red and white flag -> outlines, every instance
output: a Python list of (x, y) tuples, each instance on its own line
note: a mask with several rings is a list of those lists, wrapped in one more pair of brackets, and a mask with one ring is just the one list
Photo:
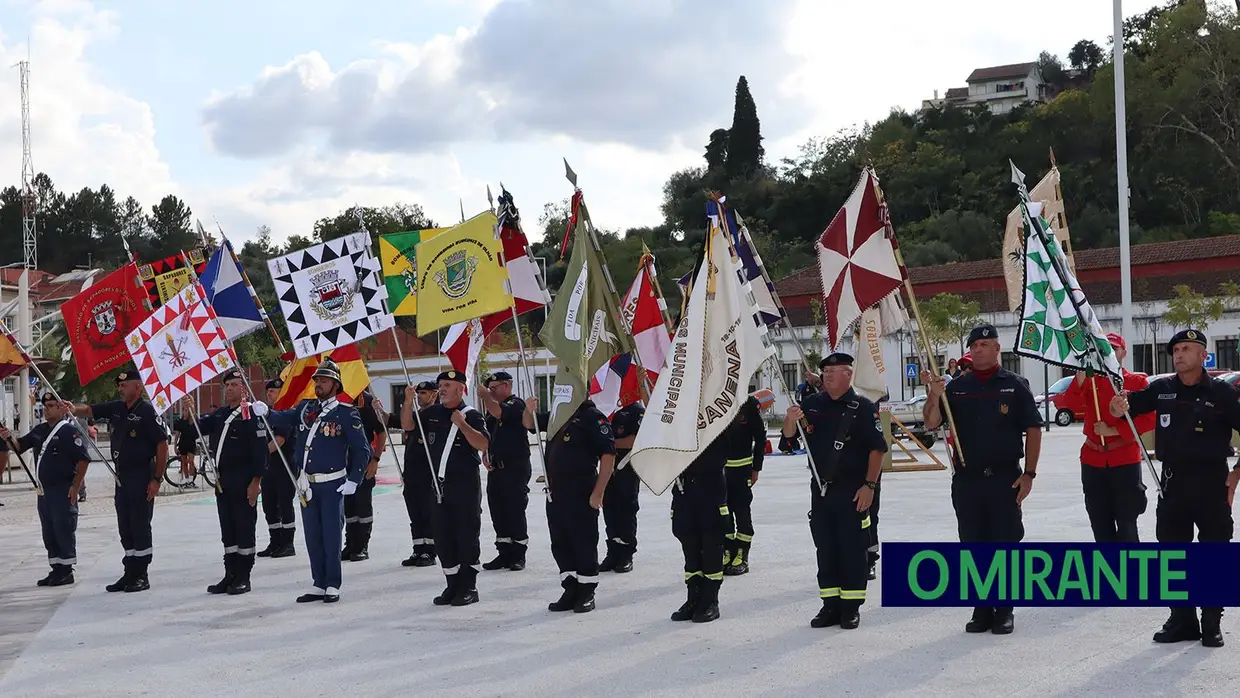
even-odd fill
[(817, 242), (816, 247), (824, 297), (829, 346), (833, 349), (838, 347), (846, 329), (861, 316), (863, 312), (898, 290), (903, 282), (902, 272), (896, 258), (884, 211), (878, 198), (877, 183), (872, 171), (868, 168), (862, 172), (860, 180), (849, 199), (836, 215)]
[(641, 397), (637, 364), (629, 353), (615, 355), (590, 378), (589, 396), (599, 410), (609, 418), (618, 410), (639, 401)]
[(465, 322), (455, 324), (450, 327), (440, 348), (441, 354), (447, 356), (453, 369), (466, 374), (466, 391), (469, 392), (475, 384), (475, 371), (485, 338), (482, 328), (482, 319), (472, 319)]
[(652, 385), (657, 381), (658, 375), (663, 369), (671, 344), (671, 334), (664, 321), (663, 312), (666, 308), (665, 301), (657, 295), (653, 280), (655, 272), (653, 255), (648, 250), (644, 250), (637, 274), (625, 297), (621, 311), (626, 327), (634, 339), (638, 360), (648, 373)]
[[(529, 242), (520, 225), (520, 216), (510, 193), (503, 189), (498, 199), (498, 227), (510, 289), (517, 315), (540, 309), (551, 302), (550, 296), (540, 280), (539, 270), (535, 260), (529, 253)], [(493, 330), (512, 318), (512, 309), (507, 309), (481, 318), (483, 337), (489, 336)]]
[(200, 284), (192, 283), (159, 307), (126, 337), (126, 345), (144, 384), (145, 389), (158, 414), (164, 412), (193, 390), (237, 364), (236, 358), (226, 343), (213, 309), (205, 300), (205, 293)]

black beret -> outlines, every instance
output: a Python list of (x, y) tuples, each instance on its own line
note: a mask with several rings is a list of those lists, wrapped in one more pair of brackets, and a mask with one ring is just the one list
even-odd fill
[(1166, 347), (1167, 355), (1173, 355), (1175, 344), (1189, 342), (1198, 344), (1203, 347), (1207, 347), (1207, 343), (1205, 335), (1199, 331), (1191, 329), (1186, 329), (1175, 334), (1169, 341)]
[(284, 381), (279, 378), (275, 378), (270, 380), (266, 384), (266, 389), (282, 389), (284, 385)]
[(968, 337), (967, 345), (970, 346), (977, 341), (987, 339), (998, 339), (998, 333), (996, 328), (990, 324), (982, 324), (972, 329)]
[(231, 380), (238, 380), (245, 381), (245, 376), (239, 369), (233, 368), (224, 372), (221, 377), (221, 383), (225, 383)]
[(841, 352), (835, 352), (822, 359), (819, 363), (820, 370), (830, 366), (852, 366), (854, 362), (854, 358), (849, 354)]
[(56, 397), (54, 393), (48, 391), (43, 393), (40, 399), (40, 402), (45, 403), (52, 402), (56, 401)]
[(441, 373), (438, 375), (437, 382), (441, 382), (446, 380), (458, 382), (465, 385), (467, 383), (465, 374), (454, 370), (450, 370)]
[(488, 387), (491, 382), (506, 381), (512, 382), (513, 378), (511, 374), (505, 371), (499, 371), (492, 374), (486, 378), (485, 383)]
[(116, 378), (116, 385), (131, 380), (141, 380), (140, 375), (135, 371), (122, 371)]
[(427, 391), (425, 390), (433, 391), (437, 390), (437, 386), (434, 382), (430, 381), (422, 381), (417, 384), (416, 389), (418, 391)]

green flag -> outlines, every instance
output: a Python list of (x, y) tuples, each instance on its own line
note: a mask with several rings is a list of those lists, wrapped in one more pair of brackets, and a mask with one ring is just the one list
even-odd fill
[(388, 306), (393, 316), (416, 315), (417, 307), (416, 287), (417, 269), (415, 251), (418, 244), (443, 232), (447, 228), (433, 228), (388, 234), (379, 237), (379, 253), (385, 284), (388, 294)]
[(557, 357), (559, 364), (549, 410), (548, 437), (553, 438), (589, 395), (590, 379), (615, 356), (631, 350), (630, 338), (620, 328), (616, 301), (608, 285), (605, 274), (605, 259), (593, 243), (593, 236), (588, 227), (588, 215), (583, 202), (573, 236), (573, 248), (565, 277), (539, 336), (544, 345)]

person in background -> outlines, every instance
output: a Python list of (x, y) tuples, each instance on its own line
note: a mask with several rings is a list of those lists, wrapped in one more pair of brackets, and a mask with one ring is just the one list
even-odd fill
[[(95, 419), (88, 419), (86, 431), (89, 438), (94, 445), (97, 451), (98, 437), (98, 429), (95, 425)], [(87, 498), (87, 485), (84, 479), (78, 492), (78, 503), (84, 503)], [(88, 454), (94, 451), (91, 449), (87, 449)]]
[(946, 371), (947, 376), (951, 378), (957, 377), (959, 371), (957, 359), (954, 358), (949, 360)]

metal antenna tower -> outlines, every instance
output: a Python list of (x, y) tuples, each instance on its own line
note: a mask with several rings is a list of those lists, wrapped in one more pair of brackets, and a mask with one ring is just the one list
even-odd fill
[(31, 146), (29, 85), (29, 60), (18, 62), (20, 74), (23, 155), (22, 160), (22, 182), (21, 199), (22, 205), (24, 266), (28, 269), (37, 269), (37, 242), (36, 199), (33, 187), (34, 170), (32, 161)]

